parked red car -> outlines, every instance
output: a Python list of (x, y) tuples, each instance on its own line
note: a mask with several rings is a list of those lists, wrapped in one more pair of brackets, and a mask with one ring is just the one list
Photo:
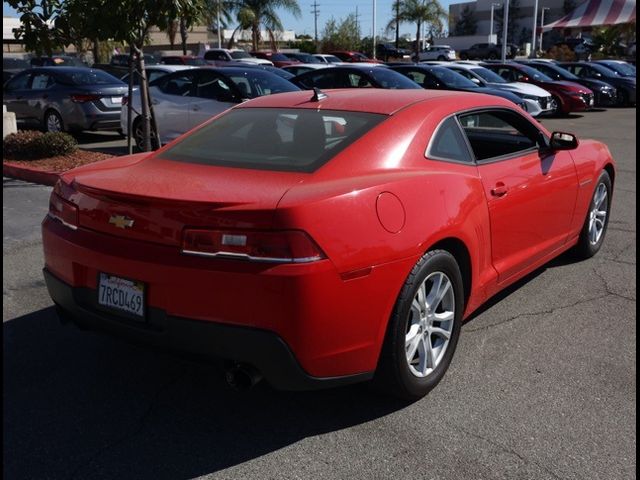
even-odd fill
[(271, 61), (276, 67), (282, 67), (302, 63), (297, 60), (292, 59), (288, 57), (281, 53), (275, 52), (253, 51), (249, 54), (255, 57)]
[(342, 62), (357, 63), (364, 63), (362, 62), (371, 63), (378, 63), (383, 64), (384, 62), (379, 60), (370, 58), (363, 54), (359, 52), (353, 51), (333, 51), (328, 53), (339, 58)]
[(604, 243), (615, 175), (614, 162), (606, 145), (564, 133), (551, 133), (511, 102), (495, 96), (449, 91), (358, 89), (286, 93), (258, 98), (238, 105), (155, 152), (114, 158), (64, 173), (51, 194), (50, 211), (42, 226), (46, 284), (60, 315), (85, 327), (104, 330), (149, 344), (230, 359), (227, 377), (233, 384), (252, 383), (262, 376), (279, 389), (310, 389), (372, 379), (389, 392), (413, 400), (425, 394), (441, 380), (454, 354), (462, 321), (491, 296), (570, 248), (583, 257), (593, 256)]
[(555, 81), (543, 73), (531, 67), (516, 63), (485, 63), (483, 66), (499, 74), (506, 80), (512, 82), (516, 81), (521, 82), (531, 83), (544, 89), (551, 93), (557, 105), (557, 112), (564, 114), (572, 112), (589, 110), (594, 107), (594, 95), (592, 90), (580, 84), (568, 81)]

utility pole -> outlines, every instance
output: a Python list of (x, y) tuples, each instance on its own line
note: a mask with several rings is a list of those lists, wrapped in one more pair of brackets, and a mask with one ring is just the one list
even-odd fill
[(358, 7), (356, 4), (355, 15), (356, 26), (357, 28), (359, 36), (360, 34), (360, 28), (359, 19), (360, 15), (358, 12)]
[(376, 0), (373, 0), (373, 25), (372, 32), (373, 50), (372, 57), (375, 61), (376, 57)]
[(313, 9), (311, 12), (314, 16), (314, 39), (316, 47), (316, 51), (318, 47), (318, 17), (320, 12), (318, 8), (320, 5), (316, 2), (318, 1), (314, 0), (313, 4), (312, 5)]
[(502, 26), (503, 30), (502, 33), (502, 42), (501, 61), (506, 63), (507, 51), (507, 38), (509, 18), (509, 0), (504, 0), (503, 22)]
[(222, 38), (220, 29), (221, 25), (220, 22), (220, 18), (221, 0), (218, 0), (217, 5), (216, 11), (217, 19), (217, 40), (218, 48), (221, 48), (222, 44)]
[[(493, 38), (494, 18), (494, 7), (499, 7), (503, 5), (498, 3), (493, 3), (491, 4), (490, 23), (490, 43), (493, 43)], [(497, 42), (498, 41), (494, 42), (497, 43)]]
[(544, 22), (545, 10), (550, 10), (550, 8), (544, 7), (541, 10), (540, 32), (540, 33), (538, 45), (540, 51), (542, 51), (542, 46), (543, 36), (544, 30), (543, 32)]

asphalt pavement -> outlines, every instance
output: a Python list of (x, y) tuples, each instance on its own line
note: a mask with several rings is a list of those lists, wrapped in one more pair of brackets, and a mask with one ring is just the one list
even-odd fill
[(46, 211), (50, 189), (7, 179), (3, 181), (3, 471), (7, 479), (112, 479), (116, 478), (183, 479), (198, 477), (216, 479), (563, 479), (630, 479), (636, 476), (636, 109), (614, 109), (542, 122), (550, 129), (569, 131), (607, 142), (618, 164), (611, 220), (603, 249), (595, 258), (579, 263), (563, 255), (496, 297), (464, 325), (455, 358), (442, 383), (425, 398), (410, 405), (377, 395), (360, 385), (311, 393), (278, 392), (263, 384), (247, 392), (235, 392), (225, 385), (218, 365), (199, 364), (57, 323), (41, 277), (42, 257), (39, 224)]

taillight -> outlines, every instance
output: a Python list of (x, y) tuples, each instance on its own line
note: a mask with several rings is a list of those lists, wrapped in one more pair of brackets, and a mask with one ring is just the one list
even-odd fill
[(51, 194), (48, 214), (51, 218), (60, 222), (65, 226), (71, 229), (76, 230), (78, 227), (78, 207), (74, 204), (63, 199), (55, 191)]
[(285, 263), (304, 263), (317, 261), (325, 258), (323, 252), (313, 240), (305, 233), (301, 231), (277, 231), (273, 232), (255, 231), (227, 231), (192, 229), (184, 230), (183, 238), (182, 253), (203, 256), (237, 258), (255, 261)]
[(71, 100), (76, 103), (84, 103), (97, 100), (101, 97), (99, 95), (91, 94), (73, 94), (69, 96)]

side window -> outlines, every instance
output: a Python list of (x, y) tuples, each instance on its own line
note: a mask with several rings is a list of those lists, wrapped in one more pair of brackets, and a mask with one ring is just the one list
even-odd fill
[(162, 92), (169, 95), (186, 96), (190, 93), (193, 81), (193, 73), (181, 73), (176, 75), (171, 75), (161, 81), (157, 86)]
[(538, 129), (521, 115), (507, 110), (495, 110), (466, 114), (459, 117), (460, 123), (476, 158), (479, 161), (517, 154), (537, 147)]
[(469, 71), (462, 69), (451, 69), (453, 70), (457, 73), (461, 75), (462, 75), (468, 79), (473, 81), (475, 78)]
[(349, 83), (350, 87), (359, 88), (373, 88), (373, 86), (369, 80), (363, 75), (359, 73), (349, 73), (348, 75)]
[(28, 87), (29, 80), (31, 75), (29, 74), (21, 74), (23, 75), (18, 75), (11, 79), (9, 81), (6, 85), (5, 88), (6, 91), (22, 90), (29, 88)]
[(213, 72), (203, 71), (198, 77), (194, 96), (201, 98), (209, 99), (224, 102), (233, 102), (236, 97), (230, 85), (220, 76)]
[[(157, 70), (150, 70), (152, 71), (147, 71), (147, 79), (149, 83), (150, 83), (167, 74), (165, 72)], [(139, 84), (139, 81), (134, 84)], [(124, 78), (123, 81), (125, 81)]]
[(45, 89), (52, 85), (53, 81), (51, 77), (47, 74), (40, 73), (38, 74), (34, 74), (32, 79), (31, 86), (31, 90), (40, 90)]
[(515, 81), (514, 76), (512, 72), (507, 68), (500, 68), (498, 72), (501, 77), (508, 81)]
[(405, 76), (411, 80), (419, 84), (419, 85), (423, 85), (424, 84), (426, 75), (423, 72), (415, 70), (412, 70), (405, 73)]
[(429, 146), (426, 155), (431, 158), (459, 161), (470, 163), (473, 161), (468, 148), (464, 137), (455, 118), (451, 117), (444, 121), (439, 127)]
[[(316, 87), (321, 89), (340, 88), (340, 84), (338, 83), (338, 79), (334, 72), (324, 72), (320, 71), (312, 75), (311, 75), (305, 79), (305, 86), (312, 87)], [(348, 87), (349, 85), (345, 83), (344, 87)]]

